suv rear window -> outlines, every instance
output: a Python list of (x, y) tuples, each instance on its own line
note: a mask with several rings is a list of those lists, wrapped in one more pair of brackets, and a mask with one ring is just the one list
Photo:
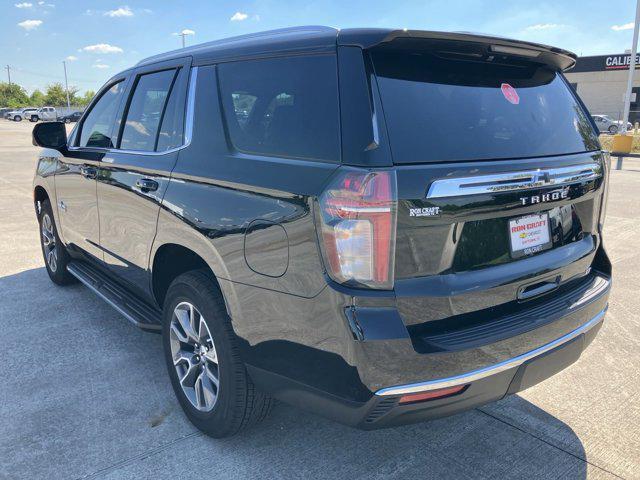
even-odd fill
[(574, 153), (599, 149), (598, 139), (587, 115), (578, 103), (559, 74), (543, 66), (532, 64), (494, 64), (487, 62), (444, 58), (427, 51), (389, 50), (371, 52), (378, 83), (395, 163), (411, 163), (533, 157)]
[(335, 162), (339, 161), (339, 113), (336, 57), (327, 55), (316, 55), (235, 62), (219, 65), (220, 88), (225, 119), (231, 142), (238, 151), (273, 156), (313, 159)]

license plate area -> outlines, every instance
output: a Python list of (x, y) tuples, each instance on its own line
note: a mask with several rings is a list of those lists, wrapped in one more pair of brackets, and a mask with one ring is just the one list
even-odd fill
[(532, 214), (516, 218), (509, 220), (508, 227), (508, 232), (510, 244), (510, 250), (512, 258), (519, 258), (537, 253), (552, 247), (551, 232), (548, 212), (539, 214)]

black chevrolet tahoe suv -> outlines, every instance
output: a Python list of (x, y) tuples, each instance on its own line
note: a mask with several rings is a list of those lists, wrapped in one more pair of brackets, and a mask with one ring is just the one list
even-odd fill
[(602, 244), (609, 166), (590, 116), (561, 73), (575, 64), (575, 54), (549, 46), (473, 34), (398, 30), (301, 27), (230, 38), (151, 57), (108, 80), (68, 137), (62, 123), (45, 123), (33, 128), (34, 144), (41, 146), (33, 190), (47, 272), (59, 286), (79, 280), (141, 329), (161, 332), (169, 377), (185, 414), (198, 428), (215, 437), (228, 436), (267, 415), (274, 398), (362, 429), (374, 429), (448, 415), (496, 400), (540, 382), (574, 362), (598, 332), (607, 309), (612, 269)]

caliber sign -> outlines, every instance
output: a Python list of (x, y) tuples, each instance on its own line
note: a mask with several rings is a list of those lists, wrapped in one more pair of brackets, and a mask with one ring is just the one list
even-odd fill
[[(590, 72), (620, 70), (628, 70), (631, 62), (631, 54), (619, 54), (617, 55), (607, 55), (580, 57), (577, 60), (575, 67), (574, 67), (568, 71), (569, 73)], [(640, 53), (636, 58), (636, 68), (640, 68)]]
[[(615, 56), (608, 56), (605, 60), (605, 69), (628, 69), (630, 65), (631, 61), (631, 55), (619, 55)], [(640, 56), (636, 56), (636, 69), (640, 61)]]

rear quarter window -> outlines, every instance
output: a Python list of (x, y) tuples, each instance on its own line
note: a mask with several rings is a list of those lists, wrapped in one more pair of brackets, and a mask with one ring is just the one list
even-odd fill
[(597, 137), (587, 115), (575, 98), (562, 77), (555, 71), (533, 63), (514, 65), (456, 60), (437, 56), (426, 51), (387, 50), (371, 52), (379, 87), (395, 163), (410, 163), (518, 158), (557, 155), (596, 150), (600, 147)]
[(231, 144), (238, 151), (262, 155), (338, 162), (340, 149), (339, 140), (339, 112), (336, 57), (331, 55), (314, 55), (267, 59), (226, 63), (218, 66), (221, 97), (226, 125)]

